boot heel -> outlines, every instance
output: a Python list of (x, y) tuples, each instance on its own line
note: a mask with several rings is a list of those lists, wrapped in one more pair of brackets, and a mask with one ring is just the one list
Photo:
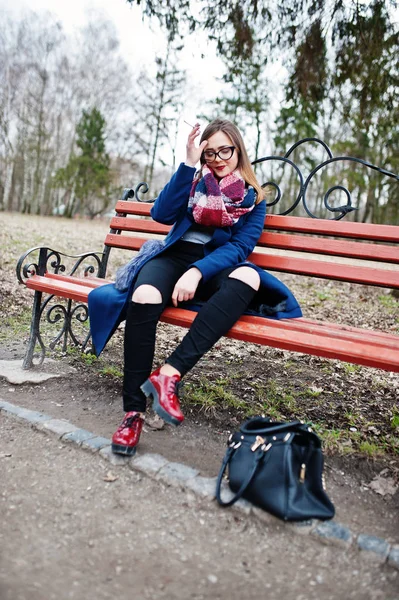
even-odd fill
[(150, 397), (155, 398), (156, 394), (156, 391), (152, 383), (148, 380), (147, 379), (140, 387), (141, 391), (147, 396), (145, 397)]
[(154, 412), (160, 417), (167, 423), (172, 425), (177, 426), (181, 424), (181, 421), (180, 421), (171, 415), (165, 410), (163, 408), (160, 404), (158, 400), (158, 396), (154, 397), (154, 398), (152, 407)]
[(150, 375), (150, 377), (139, 387), (147, 398), (152, 398), (153, 404), (153, 410), (166, 422), (173, 425), (180, 425), (184, 418), (180, 409), (179, 400), (175, 388), (176, 384), (181, 380), (179, 375), (170, 376), (162, 375), (159, 368)]

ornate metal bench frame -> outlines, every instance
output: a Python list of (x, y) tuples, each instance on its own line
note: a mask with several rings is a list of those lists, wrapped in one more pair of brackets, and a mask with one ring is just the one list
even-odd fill
[[(43, 301), (41, 292), (36, 291), (34, 297), (29, 343), (23, 363), (23, 368), (29, 369), (34, 363), (36, 345), (40, 348), (36, 364), (40, 365), (44, 361), (46, 349), (40, 329), (40, 324), (43, 318), (50, 324), (60, 324), (61, 328), (49, 344), (50, 349), (54, 349), (58, 343), (62, 343), (62, 351), (66, 352), (69, 340), (83, 351), (87, 350), (90, 337), (90, 332), (81, 340), (74, 331), (74, 322), (82, 324), (88, 321), (88, 306), (82, 303), (75, 304), (72, 299), (65, 299), (66, 305), (60, 303), (59, 298), (53, 303), (54, 295), (50, 295)], [(296, 143), (282, 156), (267, 156), (253, 161), (253, 165), (271, 161), (289, 164), (295, 171), (299, 180), (299, 192), (294, 202), (288, 209), (276, 214), (289, 215), (301, 204), (309, 217), (315, 219), (320, 218), (311, 212), (307, 200), (309, 184), (318, 172), (330, 164), (340, 161), (349, 161), (357, 163), (399, 181), (399, 176), (361, 159), (348, 156), (333, 157), (331, 150), (322, 140), (315, 138), (305, 138)], [(105, 278), (111, 248), (106, 246), (102, 252), (89, 252), (77, 255), (68, 255), (46, 247), (34, 247), (25, 252), (18, 261), (16, 269), (18, 281), (23, 285), (33, 275), (43, 275), (47, 272), (63, 275)], [(358, 208), (352, 206), (351, 192), (344, 185), (334, 185), (325, 193), (323, 202), (326, 209), (333, 214), (330, 220), (339, 220)], [(289, 157), (299, 146), (309, 142), (314, 142), (321, 145), (328, 155), (328, 159), (320, 163), (305, 177), (299, 168)], [(125, 188), (121, 200), (135, 200), (141, 202), (155, 202), (144, 199), (140, 195), (148, 192), (148, 185), (142, 181), (134, 188)], [(267, 203), (268, 207), (276, 206), (283, 196), (278, 184), (273, 181), (266, 181), (262, 187), (270, 186), (276, 190), (276, 197)], [(346, 204), (334, 207), (329, 204), (330, 194), (338, 190), (346, 195)], [(64, 263), (66, 259), (76, 259), (68, 274)], [(110, 233), (117, 234), (121, 232), (111, 228)], [(34, 257), (34, 253), (39, 253), (38, 259)], [(118, 216), (124, 216), (122, 212)]]

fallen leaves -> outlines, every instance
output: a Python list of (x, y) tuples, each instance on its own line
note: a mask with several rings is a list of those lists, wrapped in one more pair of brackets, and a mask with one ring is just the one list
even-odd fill
[(145, 424), (150, 430), (155, 430), (155, 431), (164, 429), (165, 423), (163, 419), (156, 414), (152, 417), (146, 417)]
[(398, 482), (392, 477), (386, 477), (382, 476), (388, 471), (385, 469), (378, 474), (366, 487), (372, 490), (376, 493), (382, 496), (390, 495), (394, 495), (398, 489)]
[(119, 479), (119, 477), (111, 472), (109, 470), (105, 476), (103, 476), (103, 481), (108, 482), (113, 482)]
[[(315, 386), (316, 385), (311, 385), (309, 388), (312, 392), (316, 394), (320, 394), (324, 392), (325, 392), (324, 388)], [(327, 393), (329, 393), (328, 391)]]

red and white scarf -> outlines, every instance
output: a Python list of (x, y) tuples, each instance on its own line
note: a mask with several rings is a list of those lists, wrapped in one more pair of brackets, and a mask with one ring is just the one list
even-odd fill
[(245, 188), (245, 182), (241, 175), (240, 171), (237, 169), (218, 181), (211, 170), (205, 164), (202, 169), (202, 178), (194, 180), (190, 193), (188, 207), (192, 209), (193, 219), (198, 223), (205, 226), (222, 227), (230, 226), (236, 223), (241, 216), (253, 210), (255, 201), (255, 190), (251, 187)]

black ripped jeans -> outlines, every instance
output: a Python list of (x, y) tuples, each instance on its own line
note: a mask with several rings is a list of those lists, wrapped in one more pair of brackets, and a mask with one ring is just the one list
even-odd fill
[[(137, 411), (144, 412), (146, 408), (146, 399), (140, 387), (151, 373), (155, 347), (156, 327), (163, 310), (170, 301), (176, 282), (191, 265), (205, 255), (203, 245), (184, 241), (179, 241), (159, 256), (147, 262), (141, 270), (135, 283), (134, 290), (143, 285), (152, 285), (160, 291), (163, 301), (158, 304), (142, 304), (130, 302), (127, 313), (124, 344), (124, 362), (123, 407), (125, 411)], [(198, 361), (235, 323), (246, 309), (256, 293), (252, 287), (239, 280), (228, 277), (237, 267), (229, 267), (206, 283), (200, 282), (195, 297), (205, 302), (201, 308), (186, 335), (177, 347), (165, 361), (180, 372), (183, 377)]]

